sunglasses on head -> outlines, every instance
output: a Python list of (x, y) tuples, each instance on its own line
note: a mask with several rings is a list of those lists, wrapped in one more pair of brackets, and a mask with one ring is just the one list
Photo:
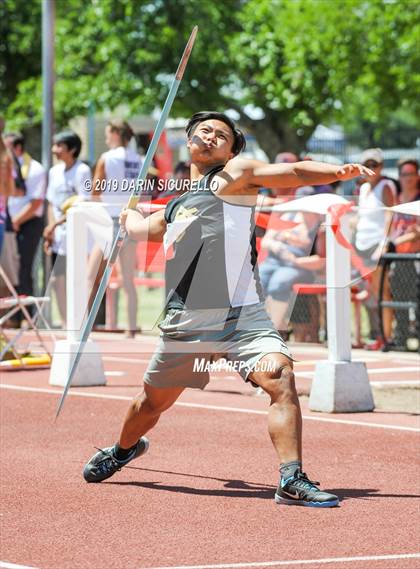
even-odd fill
[(371, 169), (375, 168), (379, 166), (379, 163), (375, 161), (368, 161), (364, 163), (364, 166)]

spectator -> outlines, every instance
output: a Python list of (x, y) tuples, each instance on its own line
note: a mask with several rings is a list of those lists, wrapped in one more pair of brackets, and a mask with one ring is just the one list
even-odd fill
[[(19, 283), (17, 289), (20, 294), (27, 295), (33, 295), (33, 282), (32, 273), (34, 260), (38, 245), (42, 235), (43, 227), (43, 216), (46, 181), (46, 172), (42, 165), (31, 157), (25, 150), (25, 141), (23, 135), (14, 133), (5, 134), (5, 144), (13, 153), (16, 189), (14, 195), (8, 198), (8, 206), (12, 227), (16, 234), (20, 260), (19, 265)], [(17, 315), (17, 319), (22, 317)]]
[[(141, 159), (139, 155), (128, 147), (133, 134), (131, 127), (127, 122), (120, 120), (110, 120), (105, 129), (105, 141), (110, 150), (101, 155), (97, 163), (93, 181), (93, 199), (97, 199), (108, 205), (107, 209), (114, 221), (114, 235), (119, 229), (119, 214), (121, 210), (127, 203), (133, 184), (137, 178), (141, 167)], [(137, 293), (134, 282), (136, 266), (136, 241), (126, 239), (120, 251), (117, 265), (127, 300), (127, 314), (128, 328), (125, 333), (127, 337), (134, 338), (137, 327)], [(89, 264), (89, 277), (92, 287), (98, 274), (102, 274), (101, 263), (103, 268), (102, 251), (96, 246), (92, 252)]]
[[(313, 255), (313, 248), (316, 236), (322, 219), (318, 214), (304, 212), (294, 219), (299, 222), (293, 229), (282, 231), (268, 230), (261, 243), (262, 248), (268, 249), (268, 255), (259, 268), (261, 282), (267, 298), (267, 309), (276, 328), (283, 331), (287, 329), (286, 315), (291, 305), (292, 287), (294, 283), (312, 283), (315, 279), (315, 271), (323, 267), (325, 261), (318, 255)], [(301, 188), (300, 190), (309, 190), (313, 193), (312, 188)]]
[(63, 324), (66, 320), (65, 270), (66, 266), (66, 227), (65, 223), (66, 217), (64, 211), (75, 197), (79, 196), (86, 199), (90, 198), (90, 189), (91, 175), (90, 168), (78, 159), (82, 145), (81, 140), (77, 134), (71, 131), (64, 131), (54, 136), (52, 150), (59, 163), (51, 168), (49, 173), (47, 193), (48, 207), (48, 224), (43, 233), (45, 250), (52, 253), (54, 268), (53, 282), (60, 314)]
[[(381, 255), (385, 248), (392, 218), (392, 213), (383, 209), (395, 205), (397, 191), (394, 182), (382, 176), (383, 156), (381, 148), (366, 149), (362, 154), (361, 159), (362, 164), (374, 171), (374, 175), (366, 179), (360, 188), (359, 207), (356, 224), (355, 247), (356, 252), (362, 259), (365, 265), (372, 269), (371, 278), (370, 295), (366, 305), (369, 317), (370, 327), (370, 337), (372, 342), (367, 344), (368, 349), (379, 349), (382, 345), (379, 326), (378, 295), (379, 291), (380, 271), (378, 266)], [(387, 339), (391, 339), (392, 329), (392, 312), (389, 308), (384, 310), (384, 332)], [(390, 299), (389, 283), (387, 278), (384, 293), (384, 299)]]
[[(418, 216), (395, 213), (393, 217), (391, 228), (391, 240), (397, 253), (420, 253), (420, 222)], [(416, 262), (393, 262), (391, 273), (391, 288), (393, 300), (402, 302), (418, 300), (418, 294), (417, 285), (419, 277)], [(401, 160), (398, 164), (399, 180), (401, 191), (398, 200), (400, 204), (418, 201), (420, 209), (419, 164), (415, 159), (407, 158)], [(395, 315), (394, 344), (406, 348), (410, 332), (409, 327), (409, 311), (405, 309), (396, 309)]]
[(6, 230), (6, 208), (7, 198), (13, 194), (15, 188), (13, 174), (13, 160), (11, 155), (4, 143), (2, 136), (4, 128), (4, 121), (2, 117), (0, 117), (0, 252), (1, 254), (4, 237)]

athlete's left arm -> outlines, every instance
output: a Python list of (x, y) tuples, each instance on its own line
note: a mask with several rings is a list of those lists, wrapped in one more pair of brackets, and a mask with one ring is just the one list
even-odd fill
[(260, 161), (237, 158), (229, 162), (225, 170), (236, 180), (240, 179), (250, 187), (267, 187), (279, 189), (288, 189), (308, 185), (320, 185), (332, 183), (338, 181), (345, 181), (359, 176), (374, 175), (372, 171), (360, 164), (346, 164), (341, 166), (321, 162), (309, 161), (303, 161), (287, 164), (268, 164)]

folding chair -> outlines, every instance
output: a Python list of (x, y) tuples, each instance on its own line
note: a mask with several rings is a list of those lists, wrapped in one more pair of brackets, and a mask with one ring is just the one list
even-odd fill
[[(42, 313), (42, 303), (51, 301), (49, 297), (40, 297), (19, 295), (0, 264), (0, 276), (4, 282), (10, 293), (10, 296), (0, 298), (0, 310), (6, 311), (0, 318), (0, 336), (5, 342), (0, 353), (0, 363), (5, 355), (10, 350), (23, 368), (26, 364), (23, 358), (15, 347), (22, 335), (28, 330), (32, 330), (35, 334), (40, 345), (51, 361), (51, 355), (41, 335), (34, 319), (29, 312), (27, 306), (35, 306), (37, 310), (37, 316), (46, 329), (50, 331), (50, 327)], [(22, 312), (28, 324), (28, 328), (21, 328), (13, 338), (9, 339), (5, 331), (5, 323), (14, 315), (19, 312)]]

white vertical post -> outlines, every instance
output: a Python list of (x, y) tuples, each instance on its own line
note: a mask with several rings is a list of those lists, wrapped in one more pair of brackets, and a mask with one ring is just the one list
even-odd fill
[[(338, 243), (333, 230), (331, 213), (326, 214), (326, 247), (327, 251), (326, 264), (327, 304), (327, 324), (329, 357), (329, 361), (351, 361), (351, 300), (350, 296), (351, 266), (350, 251)], [(341, 228), (344, 232), (345, 219), (343, 219)]]
[[(365, 362), (351, 362), (351, 259), (350, 250), (339, 244), (332, 228), (332, 214), (326, 213), (326, 238), (327, 248), (326, 271), (327, 295), (327, 326), (329, 357), (328, 361), (317, 362), (311, 389), (309, 404), (310, 410), (325, 412), (355, 412), (370, 411), (375, 407), (367, 373)], [(345, 218), (341, 218), (341, 231), (347, 238), (348, 226)]]
[(67, 243), (66, 276), (67, 328), (67, 340), (71, 342), (76, 342), (80, 340), (80, 333), (87, 309), (88, 301), (87, 262), (88, 258), (87, 243), (87, 236), (86, 223), (83, 216), (76, 206), (69, 209), (67, 216)]
[[(64, 386), (76, 352), (78, 348), (83, 323), (87, 315), (88, 305), (88, 292), (87, 270), (88, 252), (87, 248), (88, 238), (88, 231), (87, 222), (89, 218), (89, 211), (80, 204), (69, 209), (67, 215), (67, 232), (66, 283), (67, 305), (67, 339), (55, 343), (49, 382), (52, 385)], [(73, 380), (72, 385), (77, 386), (102, 385), (106, 384), (101, 353), (98, 345), (93, 341), (89, 340), (83, 348), (83, 353)]]

